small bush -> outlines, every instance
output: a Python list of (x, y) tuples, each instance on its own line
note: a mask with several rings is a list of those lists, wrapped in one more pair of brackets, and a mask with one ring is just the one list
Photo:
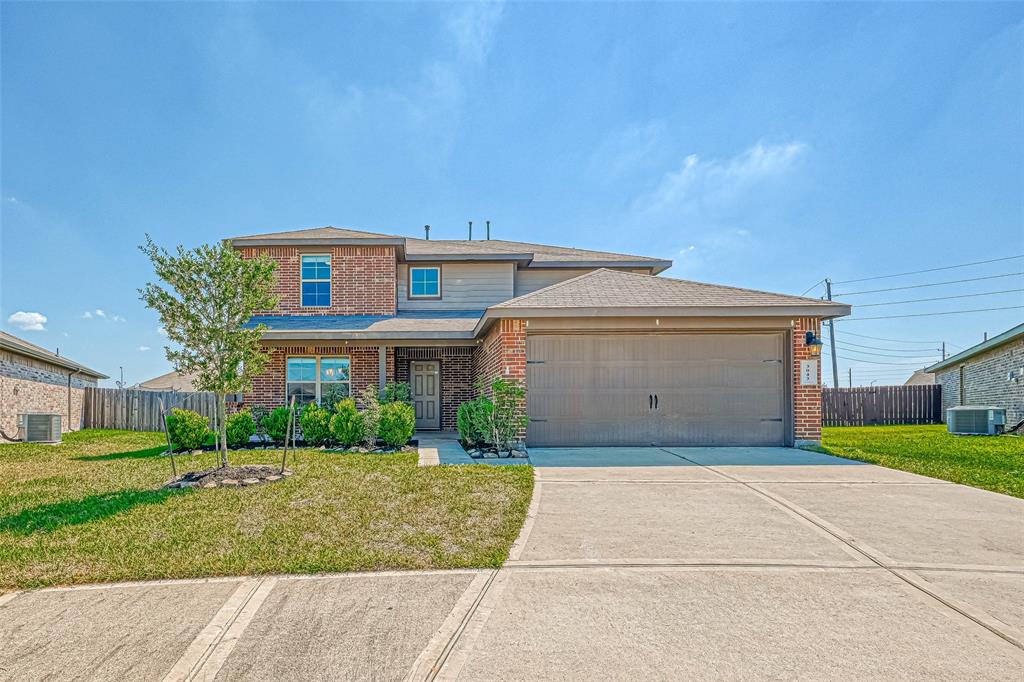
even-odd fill
[(525, 389), (516, 381), (497, 377), (491, 384), (491, 393), (493, 401), (493, 413), (491, 419), (493, 438), (493, 443), (500, 452), (510, 451), (515, 443), (519, 440), (519, 433), (527, 427), (529, 420), (525, 412), (525, 402), (526, 394)]
[(389, 447), (397, 448), (405, 445), (413, 435), (415, 428), (415, 412), (413, 407), (405, 402), (389, 402), (380, 407), (379, 433), (380, 437)]
[(173, 408), (167, 418), (167, 427), (171, 442), (177, 449), (192, 450), (200, 448), (210, 434), (208, 419), (202, 415), (190, 410)]
[(300, 420), (304, 439), (307, 445), (319, 446), (325, 444), (331, 437), (331, 414), (327, 409), (312, 403), (303, 408)]
[(333, 437), (342, 447), (349, 448), (359, 443), (363, 438), (363, 418), (357, 409), (354, 399), (349, 398), (338, 402), (335, 409), (335, 413), (330, 419), (330, 430)]
[(268, 438), (275, 443), (283, 444), (288, 432), (288, 426), (290, 415), (290, 409), (286, 406), (280, 406), (268, 412), (262, 419), (262, 426)]
[(245, 410), (229, 415), (226, 419), (225, 425), (227, 442), (230, 447), (237, 448), (247, 444), (256, 431), (256, 423), (251, 412)]
[(322, 386), (321, 404), (327, 411), (332, 411), (337, 403), (350, 397), (347, 384), (328, 383)]
[(365, 446), (371, 448), (375, 446), (378, 437), (381, 405), (380, 405), (377, 386), (371, 385), (362, 391), (360, 398), (363, 408), (362, 416), (363, 432), (362, 440)]
[(383, 404), (398, 402), (411, 403), (411, 389), (409, 384), (404, 382), (388, 382), (385, 386), (380, 396), (379, 402)]
[(469, 446), (479, 446), (488, 443), (491, 437), (491, 416), (494, 410), (494, 406), (491, 400), (486, 396), (481, 396), (473, 400), (462, 403), (459, 407), (457, 414), (457, 428), (464, 443)]

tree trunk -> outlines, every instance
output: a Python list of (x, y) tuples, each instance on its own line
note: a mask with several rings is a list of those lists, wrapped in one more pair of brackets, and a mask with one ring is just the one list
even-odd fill
[(226, 437), (226, 398), (224, 393), (218, 393), (218, 420), (219, 442), (221, 457), (221, 467), (228, 467), (228, 459)]

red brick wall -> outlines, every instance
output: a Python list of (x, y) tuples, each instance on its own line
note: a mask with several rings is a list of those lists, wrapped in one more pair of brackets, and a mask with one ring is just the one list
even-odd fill
[(441, 414), (441, 429), (449, 432), (457, 429), (457, 411), (460, 404), (475, 397), (473, 385), (473, 356), (475, 348), (471, 346), (455, 346), (449, 347), (395, 348), (396, 380), (402, 382), (410, 382), (410, 363), (414, 360), (438, 360), (440, 364)]
[(816, 386), (802, 386), (800, 380), (800, 360), (812, 359), (805, 338), (807, 331), (814, 331), (819, 338), (821, 325), (819, 318), (797, 318), (795, 322), (793, 333), (793, 396), (795, 441), (821, 441), (821, 356), (818, 357), (818, 374)]
[[(254, 258), (260, 253), (265, 253), (278, 263), (276, 292), (280, 299), (277, 309), (262, 314), (301, 315), (395, 315), (397, 303), (396, 280), (396, 256), (394, 246), (338, 246), (319, 249), (309, 247), (278, 246), (274, 247), (240, 247), (243, 258)], [(329, 253), (331, 257), (331, 307), (301, 307), (301, 261), (299, 255), (303, 254)]]
[[(378, 346), (313, 345), (297, 345), (285, 347), (276, 347), (272, 349), (271, 359), (264, 373), (254, 379), (253, 391), (245, 395), (245, 405), (250, 406), (258, 406), (273, 408), (285, 404), (285, 357), (296, 355), (345, 356), (350, 357), (351, 387), (352, 395), (357, 396), (366, 386), (379, 384), (379, 359)], [(395, 375), (395, 356), (393, 347), (387, 350), (387, 379), (393, 382)]]
[(474, 356), (473, 365), (473, 381), (483, 378), (488, 383), (499, 376), (517, 380), (525, 387), (526, 371), (526, 324), (524, 320), (502, 319), (496, 322), (484, 337)]

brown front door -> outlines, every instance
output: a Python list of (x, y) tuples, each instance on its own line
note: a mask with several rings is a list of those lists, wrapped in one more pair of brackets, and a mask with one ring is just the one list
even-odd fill
[(439, 361), (412, 361), (411, 368), (412, 397), (415, 409), (416, 429), (440, 429), (439, 366)]

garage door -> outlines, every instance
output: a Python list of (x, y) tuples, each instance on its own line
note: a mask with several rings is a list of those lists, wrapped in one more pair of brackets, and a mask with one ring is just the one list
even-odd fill
[(783, 333), (690, 333), (641, 335), (626, 334), (530, 335), (527, 340), (528, 432), (528, 443), (535, 446), (609, 445), (785, 445), (787, 440), (784, 345)]

